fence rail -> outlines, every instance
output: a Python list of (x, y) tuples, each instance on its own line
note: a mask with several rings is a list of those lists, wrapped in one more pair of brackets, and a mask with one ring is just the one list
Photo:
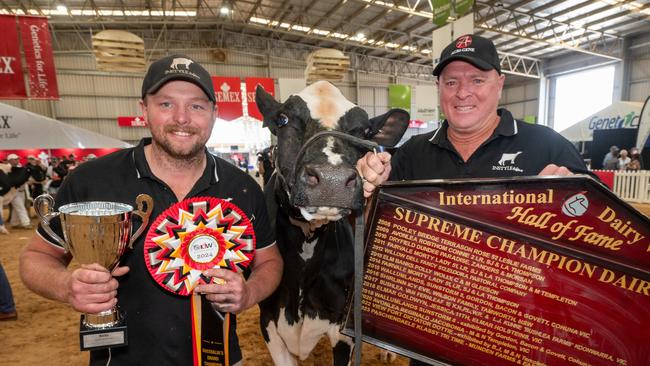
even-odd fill
[(639, 171), (617, 171), (614, 175), (614, 179), (613, 192), (617, 194), (622, 199), (626, 201), (638, 203), (650, 203), (650, 171), (646, 170)]

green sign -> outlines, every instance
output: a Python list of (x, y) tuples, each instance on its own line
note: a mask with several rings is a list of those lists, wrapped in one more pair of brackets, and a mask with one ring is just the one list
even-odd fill
[(536, 116), (534, 115), (525, 115), (523, 119), (523, 121), (531, 124), (536, 124)]
[(411, 85), (394, 84), (390, 84), (389, 87), (389, 108), (400, 108), (405, 110), (410, 113), (411, 103)]
[(433, 16), (432, 20), (434, 25), (441, 26), (447, 23), (447, 20), (451, 14), (451, 0), (428, 0), (432, 10)]
[(459, 18), (465, 15), (472, 8), (474, 1), (472, 0), (458, 0), (454, 1), (454, 6), (456, 17), (457, 18)]

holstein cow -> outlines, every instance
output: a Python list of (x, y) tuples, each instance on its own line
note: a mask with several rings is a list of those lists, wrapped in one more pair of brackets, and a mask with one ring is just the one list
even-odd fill
[(374, 145), (395, 146), (408, 126), (409, 114), (402, 110), (393, 110), (386, 114), (369, 120), (366, 112), (346, 99), (337, 88), (328, 82), (320, 81), (309, 86), (297, 95), (293, 95), (281, 104), (261, 88), (256, 90), (256, 102), (264, 118), (264, 123), (277, 138), (276, 171), (266, 187), (265, 192), (270, 213), (276, 232), (277, 244), (284, 260), (284, 271), (281, 283), (275, 293), (260, 304), (260, 323), (263, 335), (275, 364), (279, 366), (297, 365), (297, 359), (306, 359), (321, 337), (328, 336), (333, 349), (333, 365), (348, 365), (353, 345), (351, 338), (341, 335), (339, 330), (344, 318), (345, 301), (354, 275), (353, 240), (352, 226), (347, 217), (351, 212), (362, 208), (362, 184), (354, 166), (359, 157)]

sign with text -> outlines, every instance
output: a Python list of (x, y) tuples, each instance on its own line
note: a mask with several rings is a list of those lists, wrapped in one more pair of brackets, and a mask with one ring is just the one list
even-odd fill
[(143, 116), (119, 116), (118, 119), (118, 125), (121, 127), (146, 127), (147, 125), (145, 120)]
[(255, 98), (255, 94), (257, 86), (259, 85), (268, 93), (275, 96), (275, 86), (273, 78), (247, 77), (245, 81), (247, 97), (247, 101), (248, 115), (258, 120), (262, 121), (263, 117), (256, 104)]
[(229, 121), (236, 119), (243, 116), (243, 111), (241, 91), (241, 81), (239, 77), (233, 77), (213, 76), (212, 78), (214, 86), (217, 106), (217, 117)]
[(27, 95), (21, 62), (20, 49), (16, 19), (16, 15), (0, 15), (0, 34), (2, 34), (2, 42), (0, 42), (0, 85), (3, 85), (0, 89), (0, 99), (26, 99)]
[(20, 27), (22, 40), (29, 77), (30, 99), (59, 99), (59, 95), (51, 41), (47, 18), (43, 17), (27, 16), (18, 17)]
[[(440, 180), (388, 183), (380, 189), (373, 202), (364, 258), (362, 305), (363, 340), (416, 359), (467, 366), (490, 365), (650, 365), (650, 234), (650, 220), (587, 175), (567, 177), (521, 177), (504, 179)], [(353, 335), (353, 319), (350, 311), (343, 333)]]

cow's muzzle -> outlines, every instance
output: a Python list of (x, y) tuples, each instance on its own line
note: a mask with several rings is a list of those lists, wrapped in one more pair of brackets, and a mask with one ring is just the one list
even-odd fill
[(317, 207), (322, 210), (315, 212), (321, 212), (326, 215), (330, 215), (331, 210), (325, 210), (331, 208), (339, 208), (348, 212), (341, 212), (341, 215), (348, 214), (351, 209), (356, 209), (360, 208), (361, 200), (361, 181), (355, 169), (343, 166), (335, 166), (327, 164), (306, 164), (299, 170), (293, 192), (294, 202), (296, 206), (308, 208), (313, 212)]

